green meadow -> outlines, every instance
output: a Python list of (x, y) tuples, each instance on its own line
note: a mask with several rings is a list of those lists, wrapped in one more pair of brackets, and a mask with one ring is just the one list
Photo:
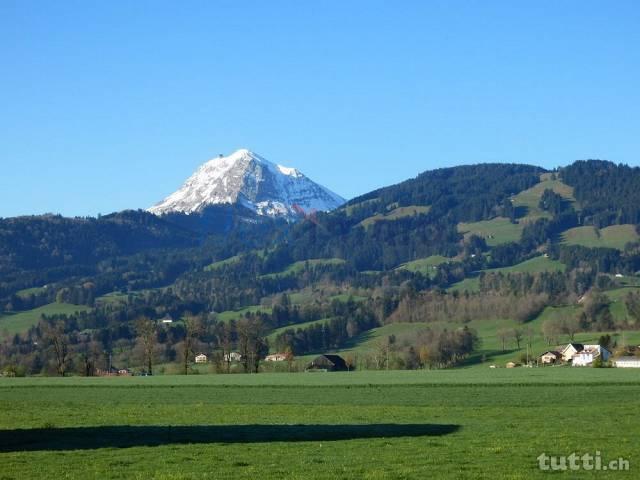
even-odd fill
[(389, 211), (383, 214), (378, 214), (367, 218), (361, 221), (359, 225), (367, 228), (380, 221), (390, 221), (422, 214), (427, 214), (430, 210), (431, 206), (425, 206), (411, 205), (413, 206), (397, 207), (393, 208)]
[(495, 246), (505, 243), (518, 241), (523, 233), (523, 224), (513, 223), (507, 218), (499, 217), (489, 220), (469, 223), (462, 223), (458, 224), (458, 231), (463, 234), (468, 235), (475, 235), (485, 239), (488, 246)]
[(640, 238), (634, 225), (614, 225), (601, 229), (597, 229), (592, 226), (587, 226), (572, 228), (563, 233), (562, 238), (564, 243), (572, 245), (579, 245), (590, 248), (607, 247), (623, 250), (628, 242), (637, 242)]
[[(550, 473), (539, 470), (536, 458), (543, 452), (553, 456), (599, 452), (606, 459), (622, 457), (630, 461), (631, 470), (617, 473), (615, 478), (637, 478), (638, 446), (640, 439), (640, 372), (628, 370), (553, 368), (422, 371), (172, 376), (116, 378), (46, 378), (0, 379), (0, 477), (4, 479), (60, 478), (69, 479), (203, 479), (403, 479), (426, 478), (451, 479), (517, 479), (546, 478)], [(580, 478), (609, 478), (601, 472), (580, 472)], [(573, 478), (570, 471), (557, 478)]]
[(36, 325), (40, 320), (43, 315), (49, 315), (64, 314), (68, 315), (77, 312), (89, 310), (89, 307), (62, 303), (53, 303), (47, 305), (23, 312), (15, 313), (7, 313), (0, 315), (0, 333), (5, 332), (12, 334), (18, 333), (26, 331), (31, 327)]

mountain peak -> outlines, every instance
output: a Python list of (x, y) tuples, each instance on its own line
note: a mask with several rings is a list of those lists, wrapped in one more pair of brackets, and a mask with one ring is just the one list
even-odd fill
[(175, 212), (192, 213), (200, 211), (209, 205), (224, 204), (240, 204), (261, 215), (276, 217), (294, 217), (300, 209), (307, 211), (315, 210), (326, 211), (334, 209), (344, 203), (343, 198), (312, 181), (296, 169), (276, 164), (246, 148), (242, 148), (226, 156), (221, 155), (206, 162), (183, 184), (181, 188), (159, 203), (150, 208), (150, 212), (158, 215)]

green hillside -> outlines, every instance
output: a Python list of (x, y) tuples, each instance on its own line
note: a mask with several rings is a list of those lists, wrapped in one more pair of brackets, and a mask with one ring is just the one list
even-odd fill
[(16, 313), (6, 313), (0, 316), (0, 333), (6, 331), (10, 334), (22, 333), (38, 323), (42, 315), (52, 315), (61, 314), (70, 315), (75, 313), (89, 310), (89, 307), (62, 303), (53, 303), (32, 310)]
[(471, 292), (475, 292), (479, 291), (479, 281), (478, 276), (480, 272), (491, 273), (537, 273), (546, 272), (565, 271), (566, 266), (560, 262), (541, 255), (512, 266), (489, 269), (485, 269), (475, 273), (474, 276), (465, 279), (460, 282), (456, 283), (449, 288), (449, 291), (453, 292), (457, 291), (462, 292), (466, 291)]
[(513, 206), (517, 208), (519, 207), (525, 209), (525, 215), (519, 220), (522, 222), (531, 222), (541, 218), (551, 218), (551, 214), (543, 210), (539, 207), (540, 201), (545, 190), (549, 189), (560, 195), (569, 202), (577, 209), (577, 204), (574, 195), (573, 188), (569, 186), (557, 179), (551, 179), (552, 174), (546, 173), (541, 175), (541, 181), (534, 186), (515, 195), (512, 200)]
[(237, 262), (241, 258), (238, 256), (235, 256), (219, 261), (211, 264), (206, 267), (205, 268), (206, 271), (212, 271)]
[(482, 270), (485, 272), (490, 272), (495, 273), (499, 272), (506, 273), (538, 273), (542, 272), (565, 271), (566, 266), (560, 262), (541, 255), (512, 266)]
[(255, 313), (260, 312), (267, 313), (271, 313), (272, 309), (271, 307), (266, 307), (258, 305), (253, 306), (249, 306), (238, 310), (233, 310), (221, 312), (216, 315), (218, 320), (223, 322), (227, 322), (231, 320), (236, 320), (244, 316), (248, 313)]
[(591, 248), (605, 247), (623, 250), (626, 244), (630, 242), (636, 242), (640, 240), (640, 235), (637, 233), (635, 225), (615, 225), (600, 229), (590, 226), (577, 227), (569, 230), (564, 233), (562, 239), (565, 244), (570, 245), (579, 245)]
[(345, 260), (338, 258), (330, 258), (328, 259), (313, 259), (295, 262), (282, 271), (280, 272), (263, 275), (261, 278), (273, 278), (279, 276), (283, 276), (294, 275), (304, 271), (307, 267), (312, 268), (316, 266), (329, 266), (344, 265)]
[(437, 270), (437, 266), (447, 262), (452, 260), (451, 259), (438, 255), (428, 257), (408, 262), (401, 265), (396, 269), (402, 269), (407, 270), (413, 272), (418, 272), (427, 275), (434, 275)]
[(420, 206), (412, 205), (414, 206), (398, 207), (394, 208), (388, 212), (383, 214), (377, 214), (361, 221), (359, 225), (367, 228), (379, 221), (393, 221), (405, 217), (428, 213), (431, 207), (427, 206)]
[(508, 218), (497, 217), (490, 220), (468, 223), (459, 223), (457, 228), (460, 233), (467, 235), (475, 235), (481, 237), (486, 241), (487, 245), (494, 246), (509, 242), (514, 242), (519, 240), (521, 236), (523, 228), (521, 224), (511, 222)]

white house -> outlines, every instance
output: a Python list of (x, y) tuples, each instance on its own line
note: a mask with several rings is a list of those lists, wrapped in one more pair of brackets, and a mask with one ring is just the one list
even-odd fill
[(274, 354), (268, 355), (265, 357), (265, 361), (270, 362), (276, 362), (285, 361), (287, 358), (286, 354), (282, 353), (278, 353)]
[(206, 355), (202, 353), (201, 353), (195, 356), (195, 363), (199, 364), (206, 363), (208, 359)]
[(592, 364), (595, 359), (601, 358), (603, 362), (607, 361), (612, 354), (605, 348), (599, 345), (584, 345), (584, 349), (573, 356), (572, 361), (572, 366), (587, 366)]
[(574, 356), (575, 355), (583, 350), (584, 350), (584, 345), (576, 343), (570, 343), (560, 351), (561, 356), (563, 361), (567, 362), (571, 361)]
[(615, 366), (619, 368), (640, 368), (640, 357), (630, 356), (625, 357), (620, 357), (614, 361)]
[(224, 361), (227, 362), (237, 362), (242, 360), (242, 355), (238, 352), (232, 352), (224, 354)]

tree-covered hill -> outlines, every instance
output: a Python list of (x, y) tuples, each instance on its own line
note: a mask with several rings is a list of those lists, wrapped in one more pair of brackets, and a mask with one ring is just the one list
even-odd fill
[[(507, 164), (472, 165), (435, 170), (357, 198), (331, 213), (310, 213), (294, 222), (259, 219), (240, 207), (216, 207), (197, 215), (154, 216), (145, 212), (123, 212), (98, 218), (26, 217), (0, 220), (0, 323), (20, 312), (54, 312), (51, 303), (83, 305), (79, 312), (65, 316), (53, 314), (5, 343), (5, 354), (16, 360), (19, 351), (28, 352), (31, 371), (38, 368), (30, 342), (42, 341), (49, 327), (63, 319), (63, 334), (71, 336), (79, 346), (87, 339), (100, 344), (103, 351), (135, 345), (139, 318), (198, 318), (208, 326), (199, 337), (203, 349), (219, 350), (251, 337), (255, 356), (266, 349), (291, 350), (297, 355), (318, 351), (350, 349), (370, 331), (388, 323), (421, 323), (434, 326), (420, 335), (426, 348), (453, 348), (451, 355), (432, 361), (440, 365), (459, 364), (475, 347), (474, 332), (457, 330), (468, 323), (483, 326), (499, 320), (546, 329), (545, 338), (556, 338), (563, 332), (593, 332), (640, 328), (640, 295), (633, 290), (640, 284), (639, 169), (601, 161), (581, 161), (552, 172), (534, 166)], [(191, 334), (180, 321), (158, 336), (164, 362), (175, 362)], [(406, 365), (418, 365), (416, 344), (399, 347)], [(550, 308), (557, 308), (571, 317), (541, 319)], [(630, 288), (630, 296), (607, 298), (606, 292)], [(455, 332), (435, 331), (448, 323)]]

